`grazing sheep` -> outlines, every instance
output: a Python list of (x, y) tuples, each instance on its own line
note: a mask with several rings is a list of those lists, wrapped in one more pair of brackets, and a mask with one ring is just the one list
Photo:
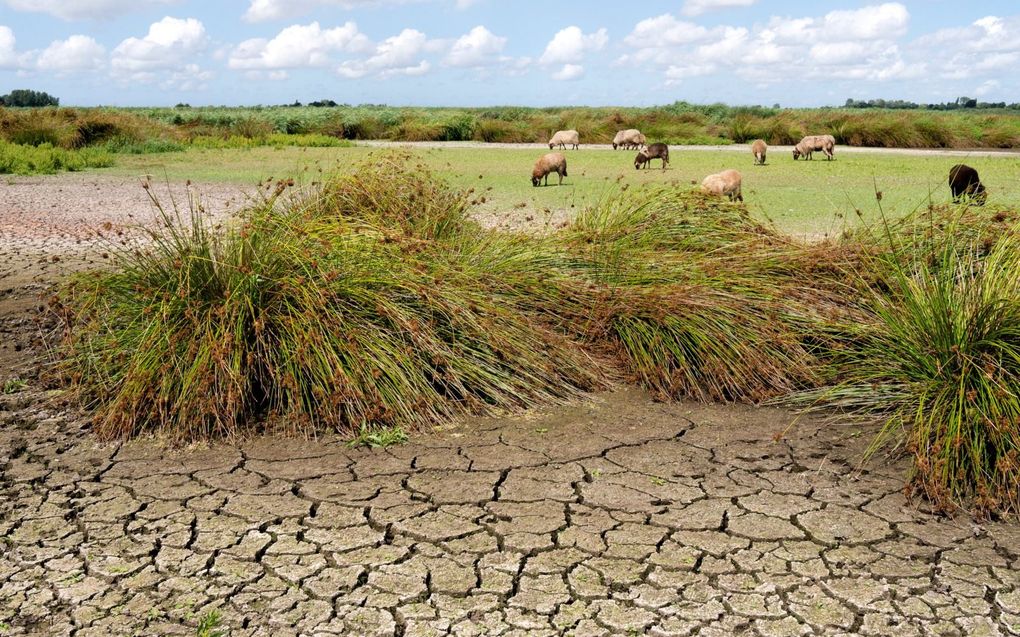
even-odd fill
[(702, 192), (719, 196), (728, 196), (730, 200), (743, 201), (741, 190), (742, 177), (738, 171), (730, 169), (716, 174), (709, 175), (702, 180), (701, 190)]
[(764, 165), (766, 161), (767, 145), (764, 140), (758, 139), (751, 144), (751, 151), (755, 159), (755, 165)]
[(635, 159), (634, 164), (636, 169), (641, 169), (642, 167), (649, 168), (651, 160), (657, 158), (662, 159), (662, 170), (666, 170), (669, 163), (669, 153), (668, 146), (663, 143), (654, 143), (638, 153)]
[(639, 149), (645, 145), (646, 138), (637, 129), (628, 129), (623, 131), (618, 132), (614, 138), (612, 146), (614, 150), (619, 148), (630, 149)]
[(824, 152), (829, 160), (833, 159), (835, 142), (835, 138), (830, 135), (813, 135), (806, 136), (793, 148), (793, 157), (795, 161), (802, 156), (807, 160), (811, 160), (813, 152), (820, 151)]
[(566, 159), (563, 154), (558, 152), (543, 155), (534, 165), (532, 176), (532, 182), (535, 187), (539, 186), (544, 176), (546, 185), (548, 185), (548, 174), (555, 173), (559, 174), (559, 185), (562, 185), (563, 178), (568, 176)]
[(984, 205), (987, 199), (987, 190), (981, 182), (977, 171), (973, 168), (962, 164), (952, 166), (949, 172), (949, 184), (953, 197), (954, 203), (958, 203), (965, 194), (975, 205)]
[(565, 150), (567, 145), (571, 145), (575, 151), (579, 148), (579, 133), (575, 130), (568, 130), (564, 131), (557, 131), (548, 143), (550, 150), (551, 150), (556, 146), (561, 146), (559, 147)]

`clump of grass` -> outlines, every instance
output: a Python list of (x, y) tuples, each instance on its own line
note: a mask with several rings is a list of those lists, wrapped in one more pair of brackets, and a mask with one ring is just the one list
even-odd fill
[(885, 424), (870, 453), (890, 443), (904, 448), (914, 459), (910, 485), (945, 513), (969, 507), (983, 514), (1004, 510), (1020, 511), (1020, 276), (1020, 240), (1015, 230), (990, 244), (966, 223), (959, 223), (905, 240), (891, 233), (887, 235), (892, 248), (872, 266), (883, 273), (881, 286), (863, 281), (862, 323), (846, 328), (854, 337), (849, 347), (833, 356), (841, 379), (835, 386), (807, 395), (823, 405), (840, 408), (854, 414), (880, 417)]
[[(363, 166), (357, 197), (366, 197), (363, 209), (352, 205), (342, 186), (313, 193), (309, 199), (278, 196), (249, 211), (241, 224), (216, 232), (198, 212), (184, 220), (173, 211), (163, 211), (163, 228), (149, 237), (150, 245), (118, 252), (115, 270), (77, 278), (65, 292), (67, 335), (64, 368), (86, 402), (95, 409), (97, 432), (108, 439), (153, 431), (175, 441), (242, 433), (262, 418), (300, 432), (328, 428), (349, 432), (365, 426), (418, 428), (455, 415), (517, 408), (566, 398), (601, 384), (601, 371), (588, 356), (534, 313), (525, 312), (472, 275), (472, 265), (446, 247), (473, 243), (454, 229), (469, 230), (459, 199), (442, 190), (399, 192), (402, 185), (433, 182), (428, 174), (392, 172), (390, 163)], [(382, 213), (367, 202), (399, 200), (412, 193), (415, 204), (402, 220)], [(513, 269), (505, 268), (498, 285), (514, 288)], [(436, 205), (438, 199), (456, 207), (454, 213)], [(381, 191), (363, 190), (371, 183)], [(432, 211), (423, 218), (415, 210)]]
[(814, 359), (798, 334), (798, 327), (815, 319), (793, 277), (786, 275), (793, 246), (748, 216), (747, 209), (691, 193), (660, 187), (636, 195), (612, 197), (584, 212), (563, 235), (576, 260), (572, 267), (596, 289), (587, 336), (618, 354), (628, 372), (646, 386), (665, 398), (691, 397), (702, 400), (758, 400), (815, 384)]
[(85, 148), (78, 150), (71, 150), (55, 147), (47, 143), (37, 146), (12, 144), (0, 140), (0, 174), (30, 175), (35, 174), (52, 174), (63, 171), (79, 171), (88, 168), (107, 167), (113, 165), (114, 159), (111, 153), (101, 148)]

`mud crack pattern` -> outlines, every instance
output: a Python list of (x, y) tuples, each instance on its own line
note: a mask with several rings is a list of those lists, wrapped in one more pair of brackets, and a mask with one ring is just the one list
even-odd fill
[(772, 437), (790, 423), (790, 413), (772, 410), (656, 404), (639, 392), (624, 392), (515, 418), (467, 421), (386, 450), (350, 450), (338, 438), (309, 441), (270, 437), (237, 444), (169, 452), (154, 441), (99, 445), (66, 413), (47, 413), (17, 395), (0, 400), (0, 635), (195, 635), (199, 618), (216, 608), (231, 635), (434, 635), (677, 635), (1020, 635), (1020, 534), (1016, 525), (937, 519), (903, 498), (904, 465), (884, 463), (855, 471), (868, 434), (855, 427), (803, 420), (782, 443)]

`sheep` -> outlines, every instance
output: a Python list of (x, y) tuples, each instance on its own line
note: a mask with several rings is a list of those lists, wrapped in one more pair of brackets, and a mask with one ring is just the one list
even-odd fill
[(666, 170), (669, 163), (669, 153), (668, 146), (663, 143), (654, 143), (638, 153), (634, 161), (635, 169), (650, 168), (650, 161), (655, 158), (662, 159), (662, 170)]
[(975, 205), (984, 205), (987, 199), (987, 190), (981, 182), (977, 171), (973, 168), (963, 164), (952, 166), (949, 172), (949, 184), (953, 197), (954, 203), (959, 203), (963, 196), (967, 195)]
[(567, 130), (565, 131), (559, 131), (555, 133), (548, 143), (550, 150), (552, 150), (555, 146), (559, 146), (565, 150), (567, 145), (571, 145), (575, 151), (579, 148), (579, 133), (575, 130)]
[(721, 196), (728, 196), (731, 201), (743, 201), (741, 190), (742, 177), (738, 171), (730, 169), (716, 174), (709, 175), (702, 180), (701, 190), (703, 193)]
[(639, 149), (645, 145), (646, 138), (637, 129), (628, 129), (623, 131), (619, 131), (614, 138), (613, 143), (613, 149), (615, 150), (621, 147), (625, 149)]
[(833, 159), (835, 139), (832, 135), (813, 135), (806, 136), (793, 148), (793, 158), (796, 160), (803, 155), (806, 160), (811, 160), (813, 151), (823, 151), (826, 155), (828, 160)]
[(751, 151), (755, 159), (755, 165), (764, 165), (766, 161), (767, 145), (765, 141), (758, 139), (751, 144)]
[(556, 172), (559, 176), (559, 185), (562, 185), (563, 178), (568, 176), (566, 159), (563, 154), (558, 152), (543, 155), (534, 165), (532, 176), (532, 183), (534, 187), (538, 187), (541, 183), (544, 176), (546, 185), (548, 185), (548, 175)]

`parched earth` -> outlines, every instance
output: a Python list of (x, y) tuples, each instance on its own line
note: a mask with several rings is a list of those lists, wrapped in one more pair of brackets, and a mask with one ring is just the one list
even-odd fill
[[(884, 459), (858, 467), (871, 430), (844, 423), (799, 418), (784, 410), (657, 403), (635, 389), (593, 396), (579, 403), (496, 419), (465, 419), (387, 449), (352, 449), (340, 438), (301, 439), (269, 437), (174, 450), (153, 439), (113, 445), (93, 439), (80, 413), (57, 401), (31, 376), (28, 390), (0, 395), (0, 635), (213, 635), (198, 624), (219, 614), (229, 636), (282, 635), (749, 635), (1020, 635), (1020, 525), (939, 518), (902, 494), (906, 463)], [(43, 357), (36, 343), (38, 294), (61, 272), (102, 257), (88, 240), (58, 224), (32, 239), (31, 208), (11, 212), (20, 200), (6, 190), (7, 221), (0, 239), (0, 342), (20, 344), (0, 351), (0, 373)], [(83, 180), (76, 188), (110, 194), (116, 184)], [(143, 198), (118, 210), (135, 214), (146, 205)]]
[(306, 440), (271, 438), (171, 452), (155, 441), (99, 445), (68, 414), (21, 410), (18, 398), (5, 398), (0, 443), (0, 538), (0, 621), (9, 635), (194, 635), (198, 619), (217, 608), (233, 635), (961, 635), (999, 635), (1020, 633), (1020, 530), (1015, 526), (934, 519), (902, 496), (902, 464), (855, 471), (867, 432), (815, 421), (800, 422), (781, 443), (773, 435), (790, 425), (790, 413), (776, 410), (655, 404), (640, 392), (623, 392), (515, 418), (466, 421), (385, 450), (351, 450), (339, 439)]

